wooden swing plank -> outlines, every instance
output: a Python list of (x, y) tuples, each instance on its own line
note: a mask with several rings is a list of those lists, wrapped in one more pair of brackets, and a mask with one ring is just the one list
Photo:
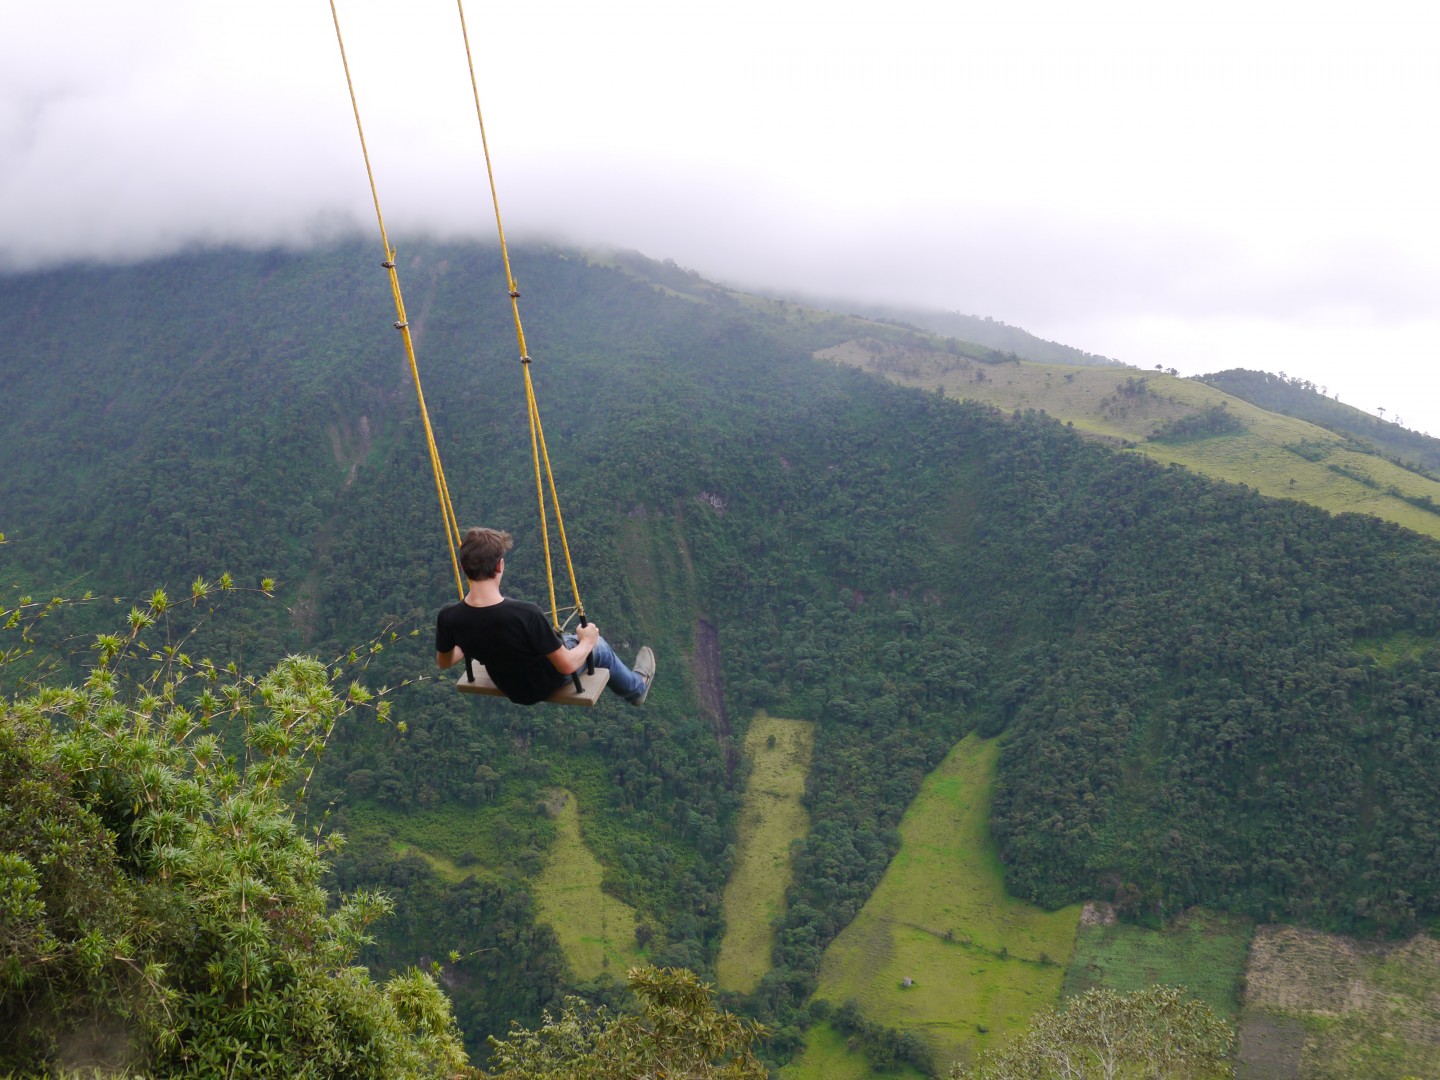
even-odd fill
[[(607, 668), (597, 667), (593, 674), (588, 674), (581, 670), (580, 675), (582, 690), (577, 693), (572, 682), (568, 681), (552, 695), (545, 699), (545, 703), (585, 706), (594, 706), (608, 683), (610, 673)], [(483, 665), (477, 663), (472, 665), (475, 672), (475, 680), (471, 681), (463, 668), (456, 685), (459, 692), (489, 696), (505, 697), (504, 693), (491, 680)]]

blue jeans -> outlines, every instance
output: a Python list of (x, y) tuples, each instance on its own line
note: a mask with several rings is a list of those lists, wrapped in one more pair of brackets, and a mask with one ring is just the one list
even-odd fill
[[(592, 651), (595, 667), (608, 669), (610, 673), (608, 685), (609, 689), (628, 701), (638, 698), (645, 688), (645, 680), (634, 672), (622, 662), (602, 636)], [(566, 647), (572, 647), (579, 641), (576, 635), (567, 633), (563, 637)]]

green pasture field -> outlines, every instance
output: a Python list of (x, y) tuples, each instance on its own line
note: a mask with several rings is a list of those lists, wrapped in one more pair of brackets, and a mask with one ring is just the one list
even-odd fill
[(532, 882), (532, 891), (542, 920), (552, 925), (576, 977), (584, 981), (608, 972), (622, 978), (626, 969), (642, 961), (636, 942), (636, 910), (602, 890), (603, 869), (581, 837), (578, 804), (569, 791), (556, 790), (550, 801), (557, 833), (548, 853), (543, 870)]
[(987, 827), (999, 744), (970, 735), (959, 743), (925, 782), (901, 824), (902, 846), (862, 911), (825, 952), (816, 996), (837, 1005), (855, 999), (867, 1019), (892, 1027), (915, 1031), (927, 1040), (939, 1066), (977, 1053), (1025, 1027), (1033, 1013), (1058, 1003), (1065, 969), (1072, 954), (1081, 905), (1049, 912), (1005, 894), (1002, 866)]
[[(509, 861), (501, 856), (518, 845), (541, 847), (546, 851), (543, 866), (530, 882), (540, 920), (551, 923), (578, 980), (593, 978), (608, 970), (619, 976), (641, 957), (635, 938), (637, 919), (635, 909), (601, 889), (605, 869), (582, 837), (576, 794), (558, 788), (545, 799), (545, 814), (536, 810), (517, 817), (516, 800), (501, 798), (500, 804), (475, 808), (450, 803), (423, 812), (397, 813), (369, 803), (347, 808), (347, 830), (353, 835), (379, 832), (397, 854), (421, 857), (441, 879), (453, 882), (503, 871)], [(596, 783), (595, 770), (577, 758), (566, 772), (587, 793)], [(604, 818), (597, 823), (602, 847), (615, 842), (616, 836)]]
[(744, 751), (752, 766), (740, 813), (735, 866), (723, 896), (726, 930), (715, 966), (719, 987), (749, 994), (770, 967), (774, 936), (773, 922), (784, 913), (785, 891), (792, 879), (791, 845), (809, 832), (809, 815), (801, 802), (813, 752), (814, 730), (813, 722), (772, 717), (762, 712), (752, 720), (744, 741)]
[[(1209, 477), (1247, 485), (1268, 496), (1303, 501), (1335, 513), (1356, 512), (1369, 514), (1440, 539), (1440, 517), (1388, 493), (1391, 486), (1412, 499), (1427, 496), (1440, 505), (1440, 484), (1379, 457), (1349, 449), (1339, 435), (1305, 421), (1266, 411), (1198, 381), (1132, 368), (1071, 366), (1030, 363), (983, 364), (943, 352), (899, 351), (870, 342), (852, 342), (817, 353), (822, 358), (876, 372), (889, 380), (1010, 411), (1032, 409), (1044, 412), (1090, 436), (1133, 445), (1133, 450), (1167, 464), (1177, 464)], [(1244, 425), (1244, 432), (1170, 444), (1146, 439), (1158, 426), (1221, 404)], [(1147, 391), (1126, 395), (1122, 387), (1141, 379)], [(1315, 461), (1286, 448), (1305, 445)]]
[(456, 882), (475, 872), (499, 869), (503, 864), (501, 853), (519, 844), (547, 847), (555, 834), (555, 825), (541, 814), (525, 815), (523, 831), (515, 829), (516, 812), (507, 798), (492, 805), (473, 807), (449, 803), (427, 810), (403, 813), (386, 809), (374, 803), (363, 803), (345, 808), (346, 832), (353, 836), (376, 832), (388, 838), (392, 849), (402, 854), (415, 854), (425, 859), (441, 877)]
[(392, 840), (390, 846), (391, 850), (402, 857), (415, 856), (423, 860), (439, 878), (448, 882), (457, 883), (474, 876), (492, 873), (488, 868), (471, 865), (463, 866), (443, 856), (437, 855), (403, 841)]
[[(864, 1053), (850, 1051), (845, 1036), (825, 1022), (811, 1027), (805, 1034), (805, 1051), (779, 1070), (780, 1080), (867, 1080), (881, 1074), (875, 1073)], [(908, 1066), (900, 1065), (882, 1075), (899, 1080), (920, 1080), (922, 1074)]]
[(1427, 651), (1436, 647), (1436, 641), (1432, 638), (1420, 636), (1410, 630), (1402, 630), (1383, 638), (1356, 639), (1355, 646), (1356, 650), (1374, 658), (1381, 667), (1390, 669), (1407, 660), (1418, 659)]
[[(655, 840), (653, 828), (638, 816), (625, 813), (613, 805), (610, 793), (612, 789), (604, 764), (595, 754), (572, 754), (552, 763), (551, 776), (556, 787), (562, 787), (573, 795), (580, 809), (581, 834), (585, 847), (604, 868), (603, 886), (608, 895), (624, 900), (639, 912), (654, 912), (656, 908), (655, 892), (658, 884), (643, 872), (626, 871), (623, 854), (626, 849), (648, 848)], [(691, 871), (698, 859), (695, 849), (673, 838), (667, 845), (670, 875), (678, 879)]]
[(1128, 993), (1155, 984), (1187, 987), (1192, 995), (1208, 1004), (1233, 1025), (1240, 1012), (1240, 995), (1254, 924), (1243, 918), (1196, 909), (1191, 909), (1162, 932), (1127, 923), (1082, 920), (1062, 991), (1067, 998), (1097, 986)]

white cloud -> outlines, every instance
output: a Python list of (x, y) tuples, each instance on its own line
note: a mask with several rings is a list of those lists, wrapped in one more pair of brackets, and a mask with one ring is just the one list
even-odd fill
[[(1440, 275), (1440, 186), (1425, 113), (1440, 94), (1431, 9), (1413, 0), (1384, 0), (1361, 9), (1327, 0), (1225, 0), (1195, 9), (1119, 0), (1080, 5), (1049, 0), (983, 5), (901, 0), (881, 8), (855, 0), (691, 5), (625, 0), (606, 5), (543, 1), (466, 9), (507, 228), (637, 248), (731, 281), (957, 308), (1146, 366), (1242, 350), (1246, 364), (1303, 374), (1324, 355), (1365, 356), (1363, 388), (1419, 378), (1440, 342), (1431, 313)], [(373, 230), (373, 214), (327, 5), (278, 0), (222, 5), (166, 0), (128, 6), (85, 0), (62, 6), (0, 1), (0, 267), (87, 256), (132, 259), (198, 241), (295, 242), (345, 225)], [(397, 243), (420, 231), (489, 235), (492, 224), (455, 7), (445, 0), (338, 0), (385, 216)], [(1440, 432), (1440, 399), (1422, 423)]]

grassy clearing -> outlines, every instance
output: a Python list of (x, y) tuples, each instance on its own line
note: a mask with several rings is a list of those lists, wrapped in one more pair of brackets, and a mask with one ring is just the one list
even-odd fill
[(398, 853), (420, 855), (446, 880), (459, 880), (478, 870), (499, 869), (518, 846), (548, 847), (556, 829), (550, 821), (528, 809), (519, 819), (514, 805), (521, 785), (511, 781), (496, 804), (478, 807), (447, 803), (429, 810), (406, 813), (390, 810), (371, 802), (345, 808), (345, 831), (354, 837), (377, 833), (387, 838)]
[(716, 973), (720, 988), (747, 993), (753, 990), (770, 967), (774, 935), (772, 924), (784, 912), (784, 894), (792, 879), (790, 846), (809, 832), (809, 816), (801, 802), (813, 752), (814, 726), (812, 722), (771, 717), (762, 712), (752, 720), (743, 747), (752, 767), (740, 815), (736, 864), (723, 896), (727, 929), (717, 958)]
[[(607, 894), (627, 902), (639, 912), (663, 911), (663, 882), (656, 882), (644, 869), (626, 868), (626, 852), (653, 849), (658, 841), (653, 824), (642, 815), (626, 813), (614, 805), (612, 799), (613, 785), (609, 778), (607, 766), (595, 754), (581, 753), (553, 762), (551, 775), (556, 786), (566, 789), (578, 802), (584, 846), (604, 868), (603, 887)], [(681, 879), (694, 868), (699, 858), (694, 848), (677, 838), (671, 837), (663, 842), (670, 879)]]
[[(621, 518), (616, 534), (617, 558), (627, 584), (631, 615), (624, 623), (628, 637), (607, 637), (627, 662), (641, 645), (650, 644), (659, 658), (654, 701), (678, 703), (688, 711), (696, 706), (696, 629), (700, 613), (694, 569), (686, 542), (681, 509), (678, 502), (673, 513), (637, 510)], [(603, 613), (599, 618), (603, 633), (619, 632), (620, 622), (607, 631)]]
[(416, 856), (426, 862), (434, 873), (443, 880), (453, 883), (458, 883), (477, 874), (489, 873), (486, 868), (469, 865), (463, 866), (452, 860), (398, 840), (391, 840), (390, 849), (396, 854), (402, 857)]
[[(685, 544), (683, 529), (678, 512), (674, 515), (648, 514), (629, 515), (621, 520), (617, 538), (617, 548), (625, 579), (629, 585), (637, 622), (636, 631), (640, 637), (650, 642), (672, 635), (683, 641), (690, 633), (698, 612), (694, 569)], [(676, 675), (682, 666), (673, 664)]]
[[(941, 352), (900, 352), (868, 342), (853, 342), (820, 352), (820, 357), (873, 371), (893, 381), (925, 389), (942, 389), (950, 397), (981, 402), (1007, 411), (1035, 409), (1072, 424), (1080, 432), (1114, 442), (1134, 443), (1133, 451), (1219, 479), (1246, 484), (1268, 496), (1304, 501), (1330, 511), (1366, 513), (1440, 539), (1440, 517), (1389, 494), (1390, 486), (1412, 499), (1427, 496), (1440, 504), (1440, 485), (1376, 456), (1348, 450), (1340, 436), (1302, 420), (1268, 412), (1205, 384), (1153, 371), (1023, 363), (986, 365)], [(1147, 436), (1160, 425), (1221, 404), (1246, 427), (1245, 433), (1172, 444), (1147, 441)], [(1124, 386), (1143, 379), (1144, 391), (1125, 393)], [(1286, 448), (1303, 446), (1308, 457)]]
[[(828, 1024), (816, 1024), (805, 1033), (805, 1051), (793, 1061), (779, 1070), (780, 1080), (869, 1080), (876, 1075), (864, 1053), (850, 1050), (845, 1037)], [(921, 1080), (922, 1074), (907, 1066), (899, 1066), (882, 1075), (900, 1080)]]
[(929, 1042), (938, 1066), (978, 1052), (1024, 1027), (1034, 1013), (1059, 1001), (1065, 967), (1069, 963), (1081, 909), (1079, 904), (1051, 913), (1006, 895), (1001, 864), (988, 832), (988, 816), (999, 743), (970, 736), (962, 741), (926, 780), (901, 825), (902, 847), (860, 914), (825, 952), (816, 996), (838, 1004), (854, 998), (870, 1021), (919, 1032)]
[(1240, 1012), (1240, 992), (1253, 931), (1249, 920), (1194, 908), (1162, 932), (1130, 924), (1084, 919), (1077, 935), (1073, 957), (1063, 983), (1066, 998), (1098, 986), (1128, 993), (1157, 983), (1185, 986), (1233, 1024)]
[(1384, 668), (1393, 668), (1403, 661), (1416, 659), (1437, 645), (1434, 639), (1420, 636), (1409, 630), (1402, 630), (1383, 638), (1356, 639), (1355, 646), (1357, 650), (1372, 657)]
[[(1240, 1077), (1291, 1075), (1326, 1080), (1363, 1076), (1383, 1080), (1440, 1076), (1440, 941), (1425, 934), (1400, 944), (1361, 944), (1346, 938), (1290, 927), (1257, 928), (1247, 971), (1247, 1000), (1242, 1022)], [(1269, 1061), (1256, 1061), (1262, 1035), (1280, 1026), (1290, 1031), (1289, 1061), (1299, 1060), (1292, 1073), (1279, 1073)]]
[[(396, 854), (420, 857), (443, 881), (458, 882), (472, 876), (514, 871), (517, 852), (524, 852), (521, 862), (538, 868), (531, 881), (540, 919), (552, 925), (578, 979), (589, 979), (610, 969), (618, 976), (641, 956), (636, 943), (636, 910), (602, 889), (603, 868), (581, 835), (578, 805), (574, 792), (556, 789), (539, 808), (534, 799), (504, 798), (512, 786), (517, 794), (522, 786), (507, 783), (499, 804), (476, 808), (451, 804), (405, 815), (368, 802), (346, 809), (346, 831), (352, 836), (381, 835)], [(604, 788), (603, 771), (594, 759), (581, 754), (567, 761), (564, 773), (589, 806)], [(586, 825), (595, 827), (602, 855), (613, 851), (626, 831), (625, 825), (602, 813)], [(683, 851), (676, 863), (683, 871), (692, 855)]]
[(636, 942), (637, 919), (634, 909), (602, 891), (603, 868), (586, 846), (581, 835), (578, 804), (570, 792), (557, 789), (550, 801), (557, 832), (541, 873), (534, 879), (532, 888), (541, 919), (552, 925), (577, 979), (592, 979), (608, 971), (618, 976), (641, 959)]

